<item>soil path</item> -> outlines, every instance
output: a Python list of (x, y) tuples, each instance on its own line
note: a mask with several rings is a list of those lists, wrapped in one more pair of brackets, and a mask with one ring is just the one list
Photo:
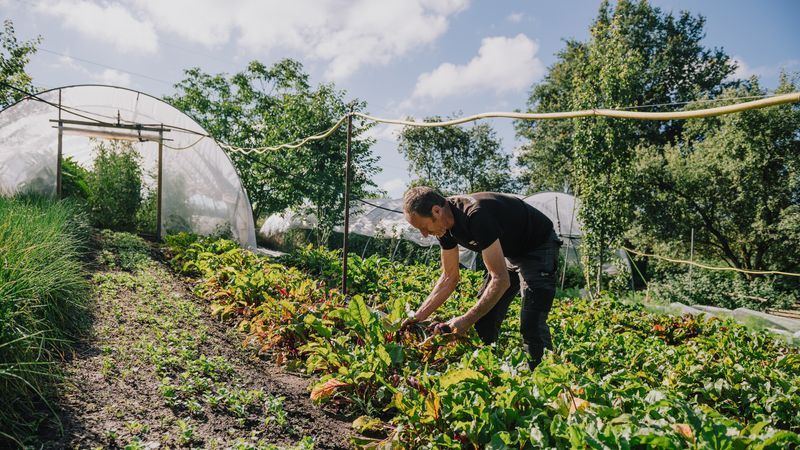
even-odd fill
[(92, 330), (76, 347), (65, 365), (66, 377), (56, 408), (63, 426), (63, 434), (56, 423), (43, 425), (40, 440), (42, 448), (173, 448), (178, 447), (255, 449), (308, 448), (312, 438), (315, 449), (350, 448), (351, 420), (312, 406), (307, 388), (310, 379), (289, 373), (242, 348), (242, 338), (230, 325), (217, 322), (212, 318), (205, 303), (191, 294), (189, 287), (162, 263), (145, 257), (134, 271), (125, 271), (112, 268), (121, 257), (105, 250), (100, 256), (105, 262), (93, 275), (95, 287)]

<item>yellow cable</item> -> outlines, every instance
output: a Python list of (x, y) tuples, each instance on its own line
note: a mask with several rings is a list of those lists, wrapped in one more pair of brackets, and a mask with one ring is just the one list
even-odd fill
[(594, 109), (564, 112), (539, 113), (497, 112), (488, 112), (442, 122), (422, 122), (394, 119), (386, 119), (355, 112), (353, 115), (369, 120), (382, 123), (418, 127), (439, 127), (455, 125), (487, 118), (508, 118), (524, 120), (535, 120), (558, 119), (599, 116), (645, 120), (667, 120), (700, 118), (728, 114), (753, 109), (789, 103), (800, 102), (800, 92), (796, 92), (743, 103), (712, 108), (674, 112), (643, 112), (609, 109)]
[(731, 267), (723, 267), (711, 266), (691, 261), (670, 258), (658, 255), (644, 253), (633, 250), (623, 246), (621, 247), (628, 252), (635, 254), (639, 256), (650, 257), (663, 260), (674, 263), (687, 264), (710, 270), (731, 271), (742, 273), (760, 275), (780, 275), (800, 277), (800, 274), (780, 271), (768, 271), (748, 270)]
[(734, 113), (754, 109), (790, 103), (800, 102), (800, 91), (757, 100), (719, 107), (675, 112), (643, 112), (613, 109), (593, 109), (563, 112), (541, 113), (495, 112), (488, 112), (441, 122), (420, 122), (397, 119), (388, 119), (357, 112), (347, 114), (341, 117), (337, 123), (323, 133), (311, 136), (295, 142), (273, 146), (242, 148), (218, 142), (222, 148), (247, 154), (287, 149), (297, 149), (310, 141), (323, 139), (329, 136), (347, 120), (348, 116), (352, 116), (379, 123), (428, 128), (451, 126), (482, 119), (495, 118), (508, 118), (522, 120), (541, 120), (574, 118), (598, 116), (642, 120), (669, 120), (701, 118)]
[(296, 143), (287, 143), (274, 146), (256, 147), (245, 148), (232, 146), (218, 141), (218, 143), (222, 148), (230, 151), (234, 151), (246, 154), (255, 153), (264, 153), (268, 151), (275, 151), (283, 149), (296, 149), (301, 147), (310, 141), (320, 140), (326, 138), (335, 132), (347, 119), (349, 115), (344, 115), (330, 128), (324, 132), (319, 134), (310, 136), (295, 142)]

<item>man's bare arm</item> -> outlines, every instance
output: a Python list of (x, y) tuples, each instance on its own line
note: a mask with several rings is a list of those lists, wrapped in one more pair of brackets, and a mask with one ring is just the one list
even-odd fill
[(457, 332), (462, 333), (464, 332), (492, 309), (510, 286), (510, 280), (502, 248), (498, 239), (482, 252), (482, 257), (491, 277), (489, 282), (481, 297), (475, 305), (461, 317), (456, 319), (454, 323)]
[(459, 256), (458, 247), (446, 250), (442, 248), (441, 253), (442, 273), (437, 281), (432, 291), (416, 312), (415, 318), (418, 322), (427, 319), (434, 311), (440, 307), (456, 288), (460, 278), (459, 267)]

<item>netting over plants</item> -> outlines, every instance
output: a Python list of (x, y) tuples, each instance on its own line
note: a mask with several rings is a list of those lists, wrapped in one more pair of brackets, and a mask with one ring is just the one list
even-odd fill
[[(354, 211), (350, 219), (350, 233), (379, 238), (398, 238), (410, 241), (424, 247), (438, 245), (438, 241), (432, 237), (424, 237), (406, 221), (402, 213), (403, 199), (370, 199), (366, 201), (356, 201)], [(556, 232), (564, 242), (564, 246), (576, 248), (579, 244), (581, 235), (581, 227), (577, 217), (580, 200), (569, 194), (554, 192), (543, 192), (524, 197), (524, 201), (538, 209), (550, 218)], [(262, 236), (269, 238), (292, 229), (312, 229), (318, 224), (313, 214), (304, 214), (289, 210), (281, 214), (274, 214), (266, 219), (259, 231)], [(465, 266), (474, 268), (476, 255), (473, 251), (461, 248), (461, 261)], [(336, 231), (342, 232), (342, 227), (337, 227)]]
[[(188, 231), (197, 233), (230, 235), (241, 244), (248, 247), (256, 246), (251, 206), (232, 162), (215, 141), (206, 137), (208, 133), (188, 116), (160, 99), (127, 88), (93, 85), (83, 85), (53, 89), (22, 100), (0, 112), (0, 195), (10, 195), (20, 192), (33, 192), (48, 195), (56, 194), (57, 176), (58, 126), (55, 120), (95, 122), (88, 126), (65, 122), (62, 146), (64, 159), (70, 157), (80, 165), (89, 168), (93, 164), (96, 139), (106, 139), (113, 134), (134, 136), (133, 145), (140, 154), (146, 188), (156, 189), (158, 149), (158, 141), (149, 140), (159, 135), (151, 132), (143, 133), (134, 128), (139, 125), (149, 128), (164, 127), (170, 130), (163, 133), (162, 211), (161, 232)], [(127, 126), (126, 133), (119, 133), (112, 127), (104, 127), (97, 122)], [(140, 134), (148, 136), (144, 141), (134, 138)], [(63, 108), (59, 117), (59, 103)]]

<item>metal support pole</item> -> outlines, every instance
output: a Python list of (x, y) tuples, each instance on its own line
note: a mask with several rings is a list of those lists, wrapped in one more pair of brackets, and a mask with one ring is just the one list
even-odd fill
[[(574, 246), (573, 238), (572, 233), (572, 229), (574, 221), (575, 213), (575, 203), (578, 199), (573, 199), (573, 203), (568, 232), (568, 236), (569, 246)], [(564, 290), (565, 276), (569, 253), (569, 247), (566, 247), (564, 254), (564, 269), (562, 273), (561, 285), (561, 289)], [(577, 249), (574, 249), (576, 259), (576, 263), (580, 266), (579, 256), (577, 253)]]
[(343, 294), (347, 296), (347, 280), (348, 258), (349, 232), (349, 212), (350, 207), (349, 203), (350, 197), (351, 171), (352, 118), (352, 115), (348, 115), (347, 130), (346, 152), (345, 173), (344, 208), (343, 252), (342, 281), (342, 285), (341, 289)]
[(391, 259), (394, 260), (396, 254), (402, 241), (402, 237), (398, 237), (397, 243), (391, 256)]
[(368, 247), (370, 242), (372, 238), (373, 237), (369, 236), (367, 242), (366, 242), (362, 251), (361, 257), (364, 258)]
[(157, 183), (157, 201), (156, 234), (156, 240), (161, 242), (162, 234), (162, 208), (163, 166), (163, 137), (164, 129), (162, 124), (159, 132), (158, 151), (158, 160)]
[[(564, 288), (566, 271), (568, 259), (568, 248), (566, 248), (564, 252), (564, 261), (561, 278), (560, 288), (563, 290)], [(559, 256), (561, 253), (560, 248), (559, 250)]]
[[(693, 258), (694, 236), (694, 228), (691, 228), (690, 247), (690, 261), (693, 262)], [(689, 266), (689, 276), (690, 282), (693, 286), (692, 280), (693, 266), (691, 263)]]
[[(597, 293), (599, 294), (601, 290), (602, 281), (603, 261), (603, 251), (601, 246), (601, 248), (598, 259), (598, 267), (596, 281)], [(604, 243), (603, 239), (601, 238), (601, 243)], [(602, 237), (602, 232), (600, 236)]]
[(58, 125), (58, 139), (57, 156), (56, 179), (56, 199), (62, 199), (62, 162), (63, 140), (63, 126), (61, 114), (61, 89), (59, 89)]

